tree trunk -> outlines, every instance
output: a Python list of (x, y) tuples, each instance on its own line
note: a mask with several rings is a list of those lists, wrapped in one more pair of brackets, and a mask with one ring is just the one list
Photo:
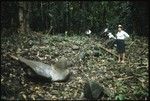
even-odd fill
[(20, 25), (19, 30), (21, 33), (29, 33), (30, 29), (29, 22), (29, 12), (31, 8), (30, 3), (31, 2), (19, 2), (19, 21)]
[(25, 28), (24, 23), (24, 12), (23, 11), (24, 7), (24, 3), (23, 2), (19, 2), (19, 20), (20, 26), (19, 30), (22, 34), (23, 33), (25, 32), (24, 28), (25, 30), (24, 26)]
[(67, 2), (67, 10), (68, 8), (67, 13), (67, 31), (70, 32), (70, 2)]
[(83, 20), (84, 13), (83, 15), (84, 11), (84, 1), (80, 1), (80, 15), (81, 19), (80, 20), (79, 33), (82, 33), (84, 28), (84, 18)]
[(30, 16), (31, 6), (30, 2), (27, 2), (26, 7), (27, 12), (26, 13), (26, 20), (25, 18), (26, 24), (26, 32), (29, 33), (30, 33), (30, 29), (29, 20)]

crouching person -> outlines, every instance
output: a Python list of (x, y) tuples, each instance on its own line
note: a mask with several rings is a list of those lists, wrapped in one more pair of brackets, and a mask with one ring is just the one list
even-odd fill
[(108, 33), (109, 40), (108, 40), (107, 44), (106, 44), (108, 49), (111, 51), (113, 49), (116, 39), (112, 34), (113, 33)]

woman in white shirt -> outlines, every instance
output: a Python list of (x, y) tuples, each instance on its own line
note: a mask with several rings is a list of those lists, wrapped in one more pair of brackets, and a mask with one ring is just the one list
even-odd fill
[(119, 62), (124, 63), (125, 55), (125, 44), (124, 39), (128, 38), (130, 36), (123, 30), (122, 29), (122, 25), (118, 25), (118, 34), (117, 32), (116, 37), (117, 51), (119, 55), (118, 58), (118, 63), (121, 63)]

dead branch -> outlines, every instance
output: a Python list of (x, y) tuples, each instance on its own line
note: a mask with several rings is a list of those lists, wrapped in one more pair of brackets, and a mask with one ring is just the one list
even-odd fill
[(117, 57), (118, 59), (118, 55), (117, 55), (114, 53), (113, 53), (106, 48), (104, 47), (100, 44), (98, 46), (102, 49), (111, 54)]
[(16, 60), (19, 60), (16, 56), (10, 55), (9, 54), (10, 57)]
[(124, 80), (132, 78), (134, 76), (128, 76), (130, 77), (118, 78), (118, 80)]

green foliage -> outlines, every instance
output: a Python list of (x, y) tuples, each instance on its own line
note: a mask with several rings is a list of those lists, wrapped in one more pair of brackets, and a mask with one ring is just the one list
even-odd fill
[[(84, 32), (87, 28), (92, 30), (93, 33), (95, 33), (99, 34), (99, 32), (103, 31), (104, 28), (108, 27), (112, 31), (110, 32), (116, 33), (117, 27), (118, 24), (122, 24), (127, 32), (129, 31), (129, 33), (133, 33), (133, 29), (135, 31), (140, 31), (136, 33), (140, 33), (141, 31), (145, 32), (148, 30), (148, 26), (146, 22), (148, 22), (148, 17), (145, 15), (149, 12), (146, 11), (147, 9), (146, 3), (141, 3), (143, 5), (140, 5), (140, 3), (141, 2), (135, 3), (127, 1), (56, 1), (46, 2), (42, 1), (40, 2), (30, 2), (32, 6), (31, 7), (30, 12), (29, 21), (31, 29), (35, 31), (42, 31), (49, 30), (52, 25), (53, 29), (53, 32), (58, 33), (63, 33), (67, 30), (69, 32), (79, 33), (80, 34)], [(4, 3), (4, 2), (0, 5), (2, 5), (2, 20), (2, 26), (7, 28), (9, 26), (13, 26), (17, 27), (19, 26), (18, 19), (18, 15), (17, 15), (19, 10), (18, 3), (16, 2), (14, 3), (10, 2)], [(145, 26), (146, 27), (141, 27), (141, 26)], [(4, 19), (7, 18), (7, 20)], [(27, 12), (26, 10), (25, 13)]]
[(116, 96), (115, 99), (116, 100), (125, 100), (125, 96), (121, 94), (120, 94)]

